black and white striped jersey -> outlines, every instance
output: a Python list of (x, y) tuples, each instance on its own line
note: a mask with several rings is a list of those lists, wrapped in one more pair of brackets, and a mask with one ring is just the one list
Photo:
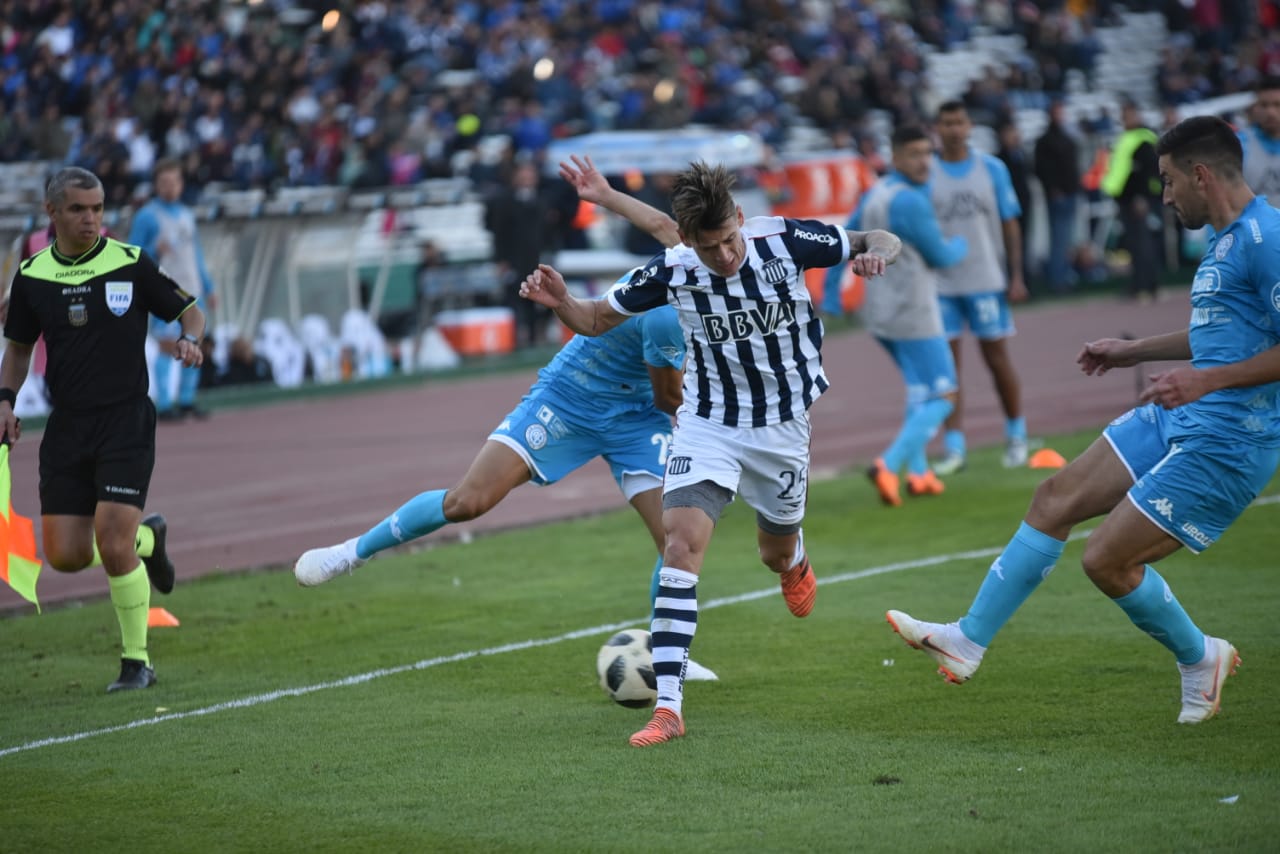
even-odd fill
[(688, 246), (680, 246), (659, 255), (605, 294), (611, 305), (624, 314), (636, 314), (670, 302), (679, 313), (687, 344), (683, 411), (729, 426), (758, 427), (785, 422), (801, 416), (829, 385), (821, 365), (822, 322), (810, 298), (804, 275), (805, 269), (832, 267), (849, 259), (850, 242), (844, 228), (813, 220), (758, 217), (747, 220), (741, 229), (746, 245), (746, 261), (735, 275), (726, 278), (711, 272)]

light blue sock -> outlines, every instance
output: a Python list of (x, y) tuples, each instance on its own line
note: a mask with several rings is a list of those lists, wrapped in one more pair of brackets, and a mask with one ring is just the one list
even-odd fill
[(1006, 419), (1005, 434), (1007, 440), (1018, 439), (1026, 440), (1027, 434), (1025, 417), (1020, 416), (1015, 418)]
[(1063, 552), (1065, 542), (1046, 535), (1023, 522), (1004, 550), (992, 565), (965, 617), (958, 622), (965, 637), (984, 647), (988, 646), (996, 634), (1049, 573)]
[(910, 474), (919, 475), (926, 473), (930, 468), (925, 446), (920, 446), (917, 450), (913, 451), (909, 457), (907, 463), (907, 469)]
[(944, 447), (949, 455), (957, 455), (962, 457), (966, 455), (966, 442), (964, 433), (960, 430), (947, 430), (944, 435)]
[[(897, 435), (882, 457), (887, 468), (892, 472), (899, 472), (905, 465), (912, 466), (917, 456), (923, 459), (924, 449), (941, 424), (953, 409), (952, 403), (944, 399), (932, 399), (919, 404), (909, 407), (905, 420)], [(912, 473), (923, 474), (924, 469), (911, 468)]]
[(914, 409), (905, 428), (910, 430), (912, 447), (907, 460), (910, 474), (922, 475), (929, 470), (926, 453), (926, 448), (944, 421), (953, 411), (954, 405), (949, 399), (935, 398), (926, 401)]
[(1133, 623), (1174, 653), (1178, 662), (1185, 665), (1198, 663), (1205, 655), (1204, 634), (1191, 620), (1161, 575), (1152, 567), (1147, 565), (1141, 582), (1133, 591), (1113, 601), (1123, 610)]
[(180, 366), (178, 405), (189, 406), (194, 405), (200, 378), (200, 368)]
[(651, 612), (655, 606), (661, 582), (661, 570), (664, 564), (663, 556), (659, 554), (656, 559), (651, 578), (650, 598), (651, 604)]
[(356, 549), (358, 557), (366, 559), (383, 550), (427, 535), (448, 523), (443, 511), (443, 501), (447, 490), (435, 490), (421, 493), (408, 501), (384, 520), (372, 528), (359, 538)]

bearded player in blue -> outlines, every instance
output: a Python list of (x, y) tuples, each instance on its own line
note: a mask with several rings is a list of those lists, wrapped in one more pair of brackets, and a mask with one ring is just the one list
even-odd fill
[(1150, 361), (1190, 360), (1190, 365), (1153, 375), (1139, 407), (1114, 420), (1082, 455), (1039, 486), (1022, 525), (991, 568), (964, 618), (947, 624), (925, 622), (893, 610), (886, 618), (908, 644), (929, 654), (949, 681), (962, 684), (974, 674), (994, 636), (1055, 566), (1073, 526), (1098, 516), (1106, 516), (1086, 542), (1082, 561), (1085, 574), (1138, 626), (1174, 654), (1183, 680), (1179, 723), (1199, 723), (1218, 713), (1223, 683), (1241, 661), (1233, 644), (1205, 634), (1189, 616), (1152, 564), (1185, 546), (1195, 554), (1213, 545), (1273, 477), (1280, 459), (1280, 212), (1255, 195), (1242, 176), (1242, 148), (1231, 126), (1216, 116), (1185, 119), (1162, 136), (1157, 147), (1164, 199), (1188, 229), (1211, 225), (1211, 234), (1191, 288), (1189, 329), (1136, 340), (1105, 339), (1086, 344), (1076, 361), (1089, 376)]

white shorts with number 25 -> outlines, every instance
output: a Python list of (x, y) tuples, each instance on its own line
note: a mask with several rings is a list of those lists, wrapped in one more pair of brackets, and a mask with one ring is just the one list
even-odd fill
[(778, 524), (798, 524), (804, 516), (809, 468), (811, 427), (808, 415), (778, 424), (761, 427), (730, 427), (714, 423), (687, 412), (680, 412), (668, 457), (664, 483), (664, 495), (677, 489), (709, 480), (737, 494), (763, 517)]

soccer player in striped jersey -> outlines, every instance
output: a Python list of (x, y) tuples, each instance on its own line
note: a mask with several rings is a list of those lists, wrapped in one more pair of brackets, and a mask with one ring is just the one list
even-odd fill
[[(600, 299), (579, 299), (568, 293), (561, 274), (543, 264), (522, 283), (521, 295), (550, 308), (577, 334), (600, 335), (636, 314), (672, 304), (679, 314), (687, 347), (682, 407), (678, 411), (663, 487), (664, 563), (651, 629), (658, 698), (653, 720), (629, 739), (634, 747), (660, 744), (685, 734), (682, 707), (685, 667), (697, 622), (697, 580), (716, 520), (737, 494), (756, 511), (760, 559), (779, 576), (787, 607), (798, 618), (811, 613), (817, 586), (804, 549), (801, 528), (807, 494), (810, 434), (809, 407), (829, 386), (821, 364), (822, 323), (804, 282), (804, 270), (851, 262), (855, 274), (878, 277), (900, 252), (900, 240), (887, 231), (853, 232), (817, 221), (759, 217), (747, 220), (732, 194), (733, 176), (727, 169), (697, 161), (675, 178), (671, 205), (682, 246), (659, 255)], [(600, 203), (611, 208), (612, 194)]]

